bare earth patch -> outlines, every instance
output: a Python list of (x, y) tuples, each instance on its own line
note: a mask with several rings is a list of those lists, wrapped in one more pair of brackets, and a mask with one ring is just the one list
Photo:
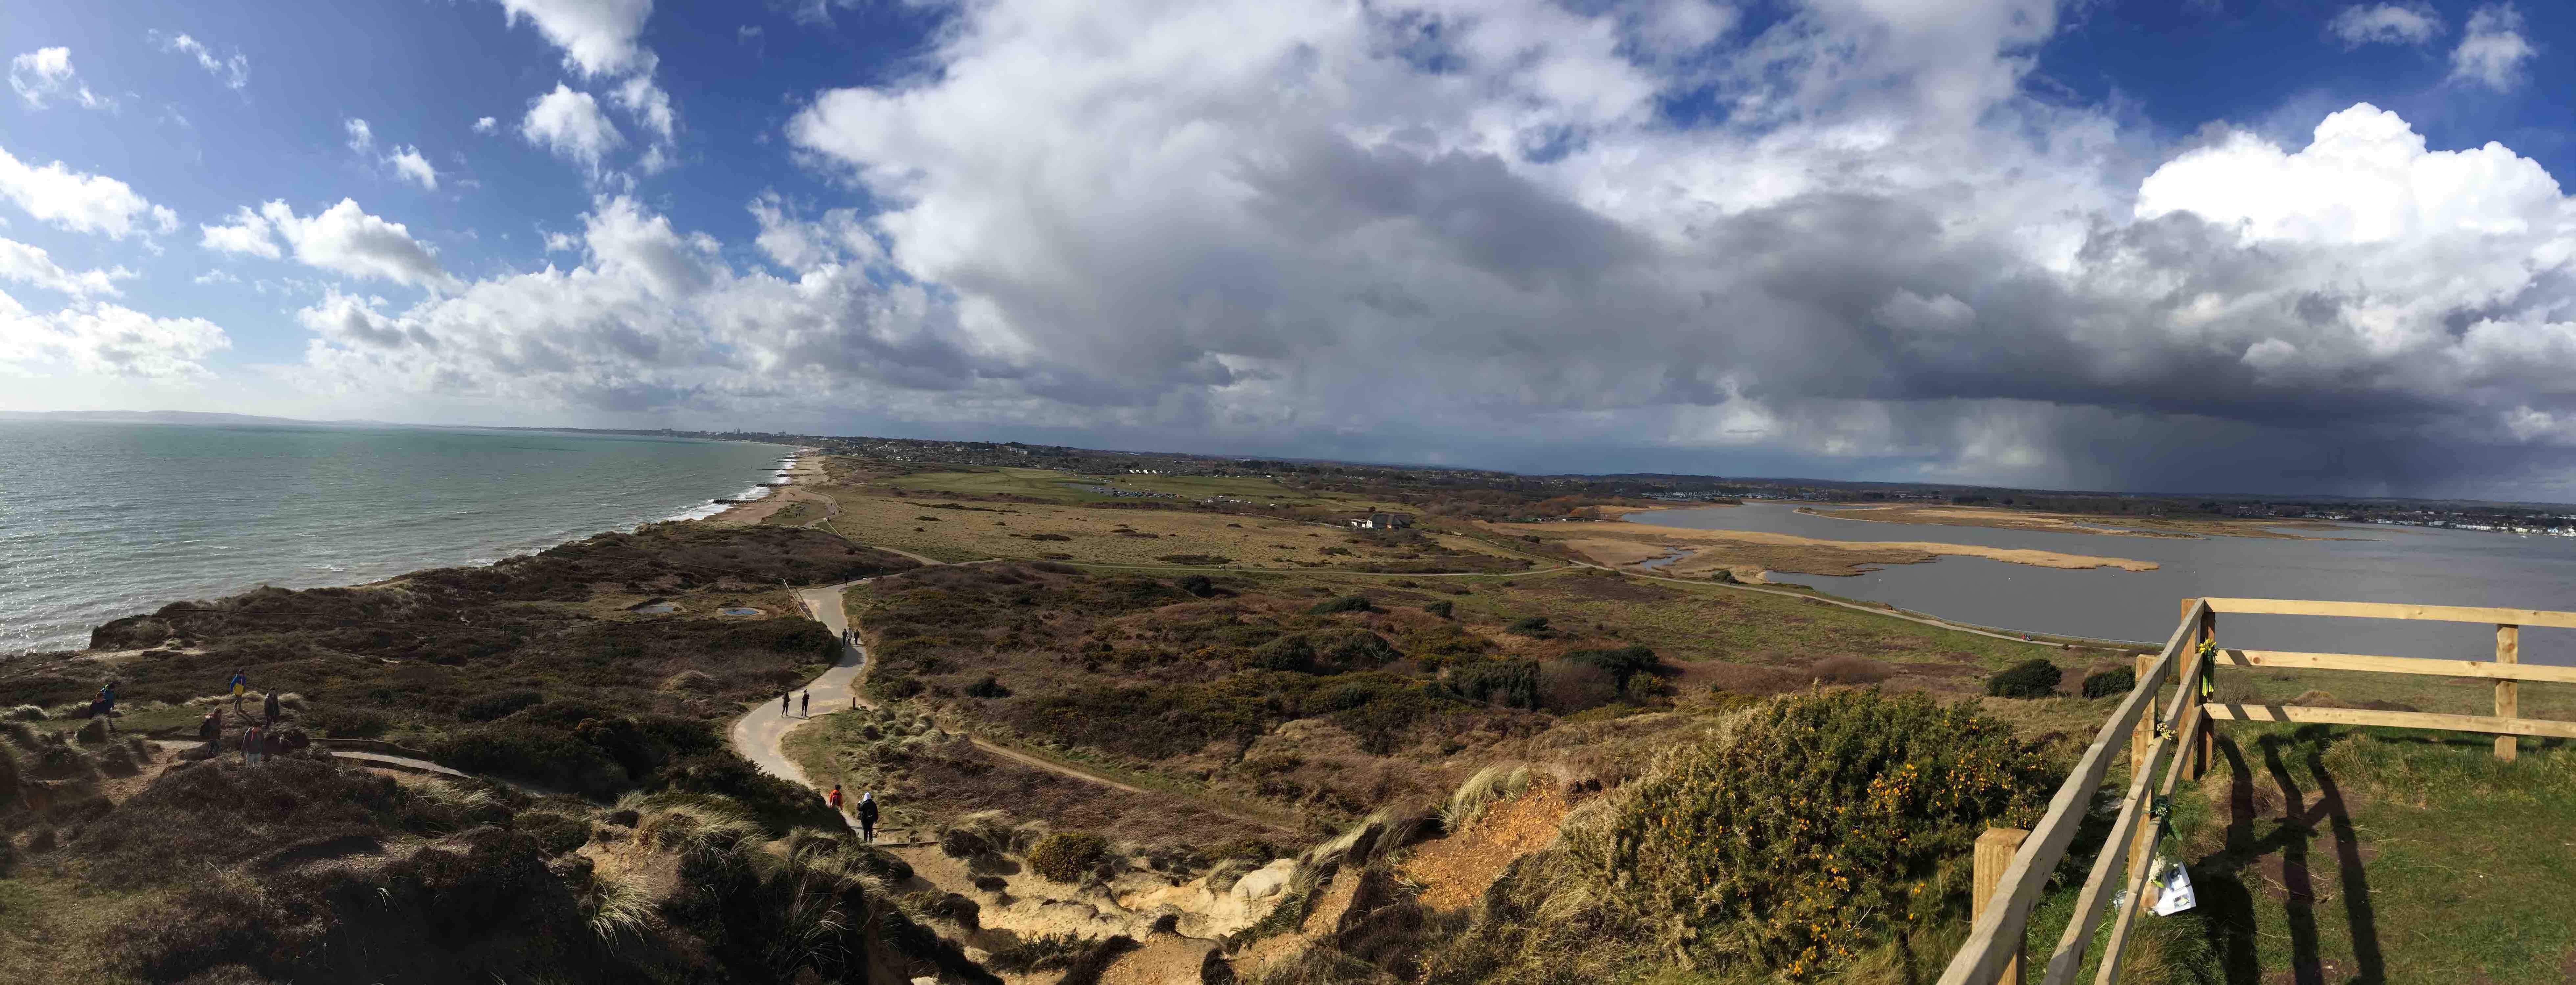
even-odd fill
[(1419, 900), (1425, 905), (1440, 910), (1460, 909), (1474, 902), (1513, 861), (1554, 841), (1570, 805), (1556, 785), (1542, 781), (1517, 798), (1494, 805), (1466, 831), (1417, 847), (1401, 869), (1407, 878), (1426, 887)]

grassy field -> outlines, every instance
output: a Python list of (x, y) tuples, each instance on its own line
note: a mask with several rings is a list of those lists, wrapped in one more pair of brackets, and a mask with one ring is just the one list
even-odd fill
[[(2199, 906), (2171, 917), (2140, 916), (2140, 940), (2124, 982), (2465, 983), (2567, 981), (2576, 970), (2576, 898), (2563, 890), (2576, 876), (2576, 843), (2563, 833), (2576, 826), (2576, 751), (2528, 740), (2517, 763), (2496, 762), (2488, 738), (2469, 734), (2230, 722), (2221, 726), (2211, 771), (2175, 794), (2176, 831), (2161, 844), (2162, 854), (2187, 860)], [(2033, 914), (2027, 954), (2046, 955), (2072, 909), (2074, 886), (2064, 884)]]
[(1444, 534), (1395, 531), (1379, 534), (1273, 517), (1157, 507), (1163, 500), (1121, 500), (1116, 504), (1038, 503), (930, 495), (889, 496), (871, 487), (833, 486), (816, 490), (835, 499), (842, 511), (829, 526), (854, 541), (891, 547), (950, 562), (996, 558), (1045, 559), (1104, 564), (1291, 569), (1377, 569), (1420, 573), (1432, 571), (1520, 571), (1530, 566), (1526, 559), (1502, 556), (1479, 542)]
[(1004, 495), (1071, 503), (1129, 502), (1166, 497), (1124, 497), (1079, 487), (1102, 487), (1144, 493), (1169, 493), (1168, 501), (1191, 502), (1221, 496), (1246, 500), (1262, 506), (1367, 509), (1373, 504), (1332, 494), (1295, 490), (1267, 478), (1226, 476), (1077, 475), (1051, 469), (1021, 468), (973, 468), (892, 476), (880, 480), (880, 485), (915, 492), (990, 496)]

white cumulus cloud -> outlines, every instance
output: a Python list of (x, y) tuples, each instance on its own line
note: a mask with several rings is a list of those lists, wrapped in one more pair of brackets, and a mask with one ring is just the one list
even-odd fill
[(2346, 7), (2327, 23), (2327, 32), (2349, 48), (2369, 44), (2423, 44), (2443, 32), (2443, 23), (2438, 14), (2427, 4), (2380, 3), (2375, 5), (2354, 5)]
[(177, 215), (166, 207), (153, 205), (124, 182), (109, 177), (75, 171), (59, 160), (40, 167), (26, 164), (0, 147), (0, 194), (36, 219), (67, 230), (119, 238), (138, 233), (166, 233), (177, 229)]
[(2519, 87), (2524, 80), (2524, 65), (2537, 55), (2537, 49), (2521, 32), (2523, 21), (2519, 11), (2509, 4), (2480, 7), (2468, 20), (2462, 40), (2452, 54), (2450, 80), (2478, 84), (2498, 92), (2509, 92)]
[(228, 58), (218, 58), (208, 47), (186, 33), (168, 34), (157, 29), (147, 32), (147, 39), (166, 52), (183, 54), (192, 57), (201, 68), (213, 75), (229, 89), (240, 90), (246, 87), (249, 75), (249, 60), (237, 50)]
[(436, 191), (440, 182), (436, 169), (423, 157), (415, 146), (405, 145), (393, 149), (384, 160), (397, 176), (421, 186), (425, 190)]
[(490, 134), (496, 132), (498, 123), (496, 118), (491, 116), (477, 118), (472, 125), (473, 132), (481, 134)]
[(30, 108), (45, 109), (49, 100), (66, 98), (85, 109), (114, 108), (117, 104), (114, 99), (97, 95), (85, 84), (78, 81), (70, 60), (70, 50), (66, 47), (47, 47), (15, 56), (11, 61), (8, 77), (10, 86)]
[(533, 99), (520, 127), (521, 136), (532, 144), (546, 148), (596, 174), (605, 155), (624, 143), (624, 137), (601, 110), (594, 96), (559, 83), (553, 91)]
[(133, 278), (137, 273), (124, 267), (76, 272), (60, 267), (45, 249), (7, 239), (0, 239), (0, 278), (76, 296), (102, 295), (111, 296), (120, 294), (114, 281)]
[(412, 237), (407, 227), (365, 212), (354, 200), (345, 199), (311, 217), (300, 217), (283, 201), (271, 201), (254, 210), (238, 208), (227, 225), (201, 227), (204, 248), (276, 259), (283, 255), (279, 240), (305, 265), (354, 277), (381, 279), (413, 286), (442, 286), (452, 282), (431, 249)]
[(230, 338), (218, 325), (200, 318), (158, 318), (111, 303), (80, 299), (51, 314), (33, 314), (9, 296), (0, 293), (0, 367), (46, 376), (58, 373), (145, 378), (190, 378), (210, 375), (199, 362), (212, 353), (230, 346)]
[(500, 0), (510, 23), (525, 18), (549, 41), (565, 52), (565, 62), (586, 76), (625, 72), (650, 62), (652, 55), (638, 46), (638, 38), (652, 10), (652, 0)]
[(352, 152), (362, 154), (371, 151), (374, 145), (374, 140), (371, 126), (366, 120), (357, 118), (344, 119), (344, 129), (347, 135), (347, 145)]

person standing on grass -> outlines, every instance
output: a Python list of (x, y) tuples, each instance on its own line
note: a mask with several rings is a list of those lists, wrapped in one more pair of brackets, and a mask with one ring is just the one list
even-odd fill
[(264, 724), (273, 728), (281, 716), (281, 704), (276, 691), (272, 690), (266, 694), (263, 705), (264, 714), (266, 720)]
[(209, 751), (215, 751), (222, 730), (221, 707), (211, 709), (201, 721), (199, 736)]
[(244, 669), (237, 668), (236, 672), (231, 678), (229, 682), (233, 699), (234, 711), (239, 712), (242, 699), (246, 693), (247, 679)]
[(835, 784), (828, 793), (826, 798), (829, 805), (837, 813), (841, 812), (843, 805), (843, 795), (840, 784)]
[(246, 765), (256, 765), (259, 761), (262, 748), (260, 727), (255, 723), (248, 726), (245, 730), (243, 741), (244, 761)]
[(857, 806), (857, 816), (862, 829), (863, 843), (874, 843), (874, 828), (879, 817), (879, 809), (872, 792), (864, 792)]

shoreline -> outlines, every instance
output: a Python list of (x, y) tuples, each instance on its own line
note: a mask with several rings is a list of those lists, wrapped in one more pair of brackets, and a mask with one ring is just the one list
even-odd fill
[[(325, 588), (371, 588), (393, 583), (431, 569), (486, 567), (508, 557), (532, 554), (608, 532), (629, 532), (651, 524), (670, 522), (704, 523), (743, 507), (768, 503), (771, 511), (783, 507), (785, 500), (777, 491), (802, 481), (793, 470), (810, 463), (814, 474), (820, 476), (820, 450), (802, 446), (773, 445), (793, 451), (772, 463), (760, 483), (781, 482), (779, 486), (754, 485), (763, 495), (733, 504), (718, 504), (709, 499), (677, 510), (666, 510), (632, 523), (604, 525), (566, 535), (546, 543), (494, 557), (480, 557), (451, 564), (436, 564), (416, 559), (391, 563), (407, 565), (398, 572), (361, 581), (333, 581), (316, 584), (301, 584), (293, 578), (257, 582), (251, 586), (215, 596), (232, 595), (271, 586), (301, 590)], [(78, 637), (65, 639), (62, 646), (50, 647), (40, 643), (0, 653), (1, 662), (42, 654), (89, 653), (89, 633), (108, 620), (155, 612), (167, 605), (191, 599), (169, 597), (134, 600), (129, 607), (103, 620), (79, 626)], [(700, 512), (719, 506), (714, 512)]]

